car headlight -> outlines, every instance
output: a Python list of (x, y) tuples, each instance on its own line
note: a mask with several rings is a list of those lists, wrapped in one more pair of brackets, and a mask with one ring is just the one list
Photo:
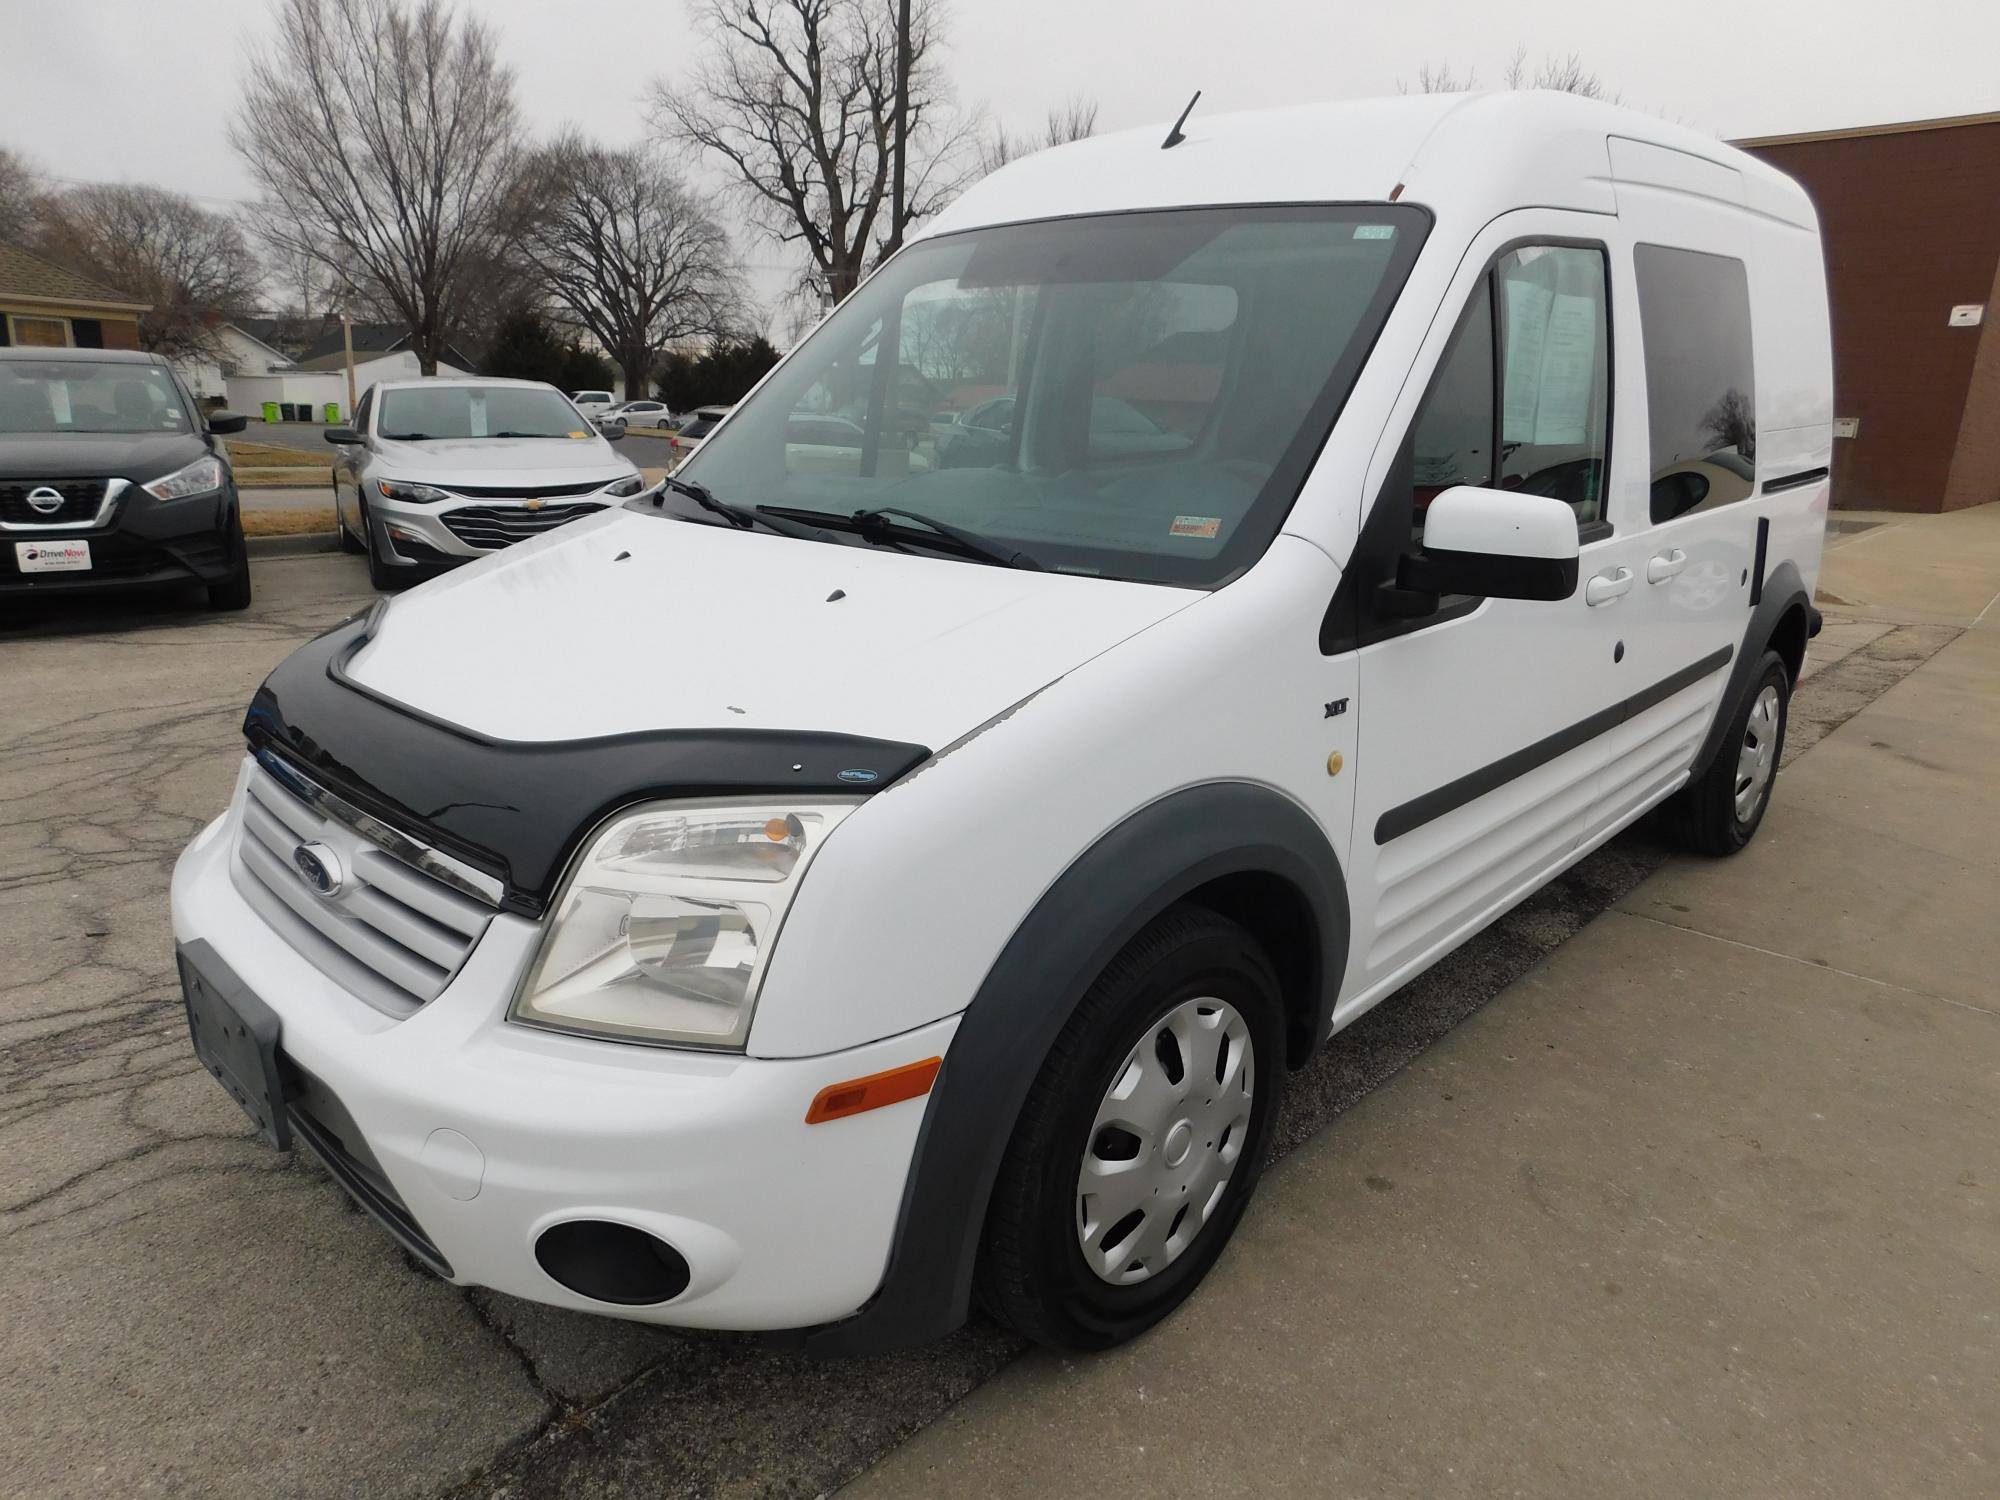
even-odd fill
[(636, 472), (615, 481), (606, 487), (605, 494), (618, 497), (630, 497), (640, 494), (645, 488), (644, 477)]
[(787, 801), (759, 798), (700, 804), (656, 804), (618, 818), (596, 836), (570, 875), (554, 909), (543, 943), (508, 1014), (516, 1022), (646, 1043), (740, 1049), (746, 1040), (757, 994), (781, 924), (810, 861), (827, 837), (858, 803), (837, 800)]
[(160, 500), (176, 500), (213, 492), (223, 487), (225, 472), (223, 462), (212, 454), (198, 459), (184, 468), (141, 486), (147, 493)]
[(432, 503), (447, 498), (447, 492), (434, 486), (413, 482), (379, 479), (376, 483), (378, 491), (384, 498), (415, 503)]

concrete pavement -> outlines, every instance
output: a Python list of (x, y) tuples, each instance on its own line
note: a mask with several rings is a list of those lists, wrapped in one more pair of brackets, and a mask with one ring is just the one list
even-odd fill
[[(1753, 847), (1727, 862), (1675, 858), (1341, 1120), (1273, 1167), (1234, 1247), (1184, 1312), (1135, 1346), (1092, 1361), (1029, 1354), (843, 1492), (859, 1497), (1065, 1495), (1993, 1495), (2000, 1478), (2000, 927), (1992, 917), (2000, 882), (2000, 506), (1846, 534), (1831, 554), (1823, 593), (1855, 602), (1835, 608), (1773, 807)], [(1915, 655), (1924, 663), (1883, 690), (1878, 678)]]

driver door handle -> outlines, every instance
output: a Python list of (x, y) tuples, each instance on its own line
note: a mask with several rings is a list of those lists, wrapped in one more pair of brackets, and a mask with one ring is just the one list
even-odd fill
[(1593, 577), (1586, 584), (1585, 597), (1587, 606), (1594, 607), (1611, 602), (1629, 592), (1634, 582), (1634, 574), (1630, 568), (1622, 566)]
[(1687, 563), (1687, 554), (1683, 549), (1675, 548), (1665, 553), (1655, 555), (1648, 561), (1646, 571), (1648, 582), (1653, 585), (1665, 582), (1683, 571)]

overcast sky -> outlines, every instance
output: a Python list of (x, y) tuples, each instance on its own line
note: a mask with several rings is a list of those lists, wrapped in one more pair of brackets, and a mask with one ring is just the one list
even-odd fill
[[(950, 0), (950, 64), (961, 100), (1020, 130), (1034, 126), (1049, 106), (1077, 93), (1099, 102), (1099, 130), (1170, 120), (1198, 87), (1204, 112), (1390, 93), (1427, 61), (1477, 69), (1480, 82), (1495, 84), (1518, 43), (1535, 54), (1576, 52), (1630, 103), (1730, 139), (2000, 109), (2000, 0), (1469, 0)], [(7, 67), (0, 98), (0, 140), (60, 178), (153, 182), (203, 197), (233, 199), (249, 192), (247, 175), (224, 135), (245, 47), (269, 33), (269, 0), (0, 0)], [(537, 131), (574, 123), (611, 142), (636, 141), (644, 127), (640, 100), (649, 79), (685, 69), (694, 43), (680, 0), (460, 0), (499, 29), (528, 120)], [(769, 245), (745, 241), (746, 260), (765, 264), (779, 258)]]

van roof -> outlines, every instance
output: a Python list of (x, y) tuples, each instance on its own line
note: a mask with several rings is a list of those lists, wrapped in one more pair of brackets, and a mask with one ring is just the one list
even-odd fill
[(1387, 201), (1400, 186), (1400, 200), (1424, 204), (1440, 217), (1476, 226), (1511, 208), (1531, 205), (1614, 213), (1612, 137), (1618, 137), (1719, 164), (1741, 175), (1743, 203), (1754, 211), (1810, 227), (1815, 222), (1805, 194), (1778, 170), (1715, 139), (1636, 110), (1551, 91), (1530, 90), (1345, 101), (1204, 117), (1198, 106), (1183, 127), (1184, 141), (1163, 151), (1167, 122), (1079, 141), (1015, 160), (972, 187), (928, 227), (931, 235), (998, 223), (1127, 210), (1222, 204)]

